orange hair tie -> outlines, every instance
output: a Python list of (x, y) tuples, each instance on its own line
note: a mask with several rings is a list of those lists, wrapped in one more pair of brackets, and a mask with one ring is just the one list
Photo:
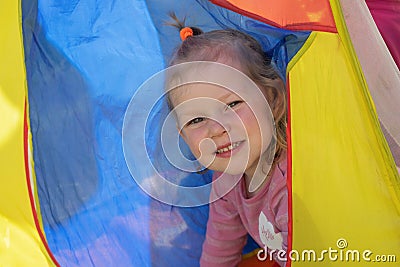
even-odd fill
[(182, 41), (186, 40), (187, 37), (192, 36), (193, 36), (193, 30), (189, 27), (185, 27), (181, 29), (180, 32), (180, 37)]

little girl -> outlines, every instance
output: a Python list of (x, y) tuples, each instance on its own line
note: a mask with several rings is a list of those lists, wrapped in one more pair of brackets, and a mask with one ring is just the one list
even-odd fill
[[(186, 27), (176, 20), (183, 41), (174, 54), (170, 65), (197, 61), (221, 63), (245, 74), (256, 84), (257, 92), (244, 88), (239, 82), (234, 89), (207, 83), (197, 83), (184, 85), (168, 92), (169, 105), (175, 114), (180, 134), (196, 157), (203, 166), (214, 171), (213, 181), (222, 176), (232, 177), (232, 181), (239, 175), (239, 181), (227, 194), (214, 183), (210, 198), (216, 200), (210, 204), (209, 219), (200, 264), (202, 266), (232, 267), (240, 264), (242, 251), (248, 234), (264, 249), (264, 253), (276, 252), (273, 257), (280, 265), (284, 265), (283, 258), (277, 258), (277, 252), (287, 250), (288, 208), (286, 181), (287, 170), (286, 151), (286, 105), (284, 85), (257, 41), (249, 35), (236, 30), (219, 30), (204, 32), (197, 28)], [(268, 115), (264, 110), (269, 105), (274, 121), (268, 124)], [(224, 78), (235, 80), (237, 75)], [(273, 128), (273, 122), (276, 128), (276, 134)], [(241, 96), (248, 94), (247, 98)]]

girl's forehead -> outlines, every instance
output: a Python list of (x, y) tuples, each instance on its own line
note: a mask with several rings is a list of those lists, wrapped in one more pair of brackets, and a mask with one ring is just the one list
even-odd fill
[(199, 97), (207, 97), (220, 100), (223, 95), (231, 96), (235, 95), (244, 100), (252, 98), (263, 98), (262, 93), (255, 83), (244, 73), (240, 71), (238, 66), (232, 66), (233, 64), (228, 65), (220, 62), (189, 62), (172, 66), (167, 73), (167, 90), (170, 103), (175, 106), (188, 99)]
[(229, 89), (219, 85), (203, 83), (192, 83), (194, 84), (189, 84), (178, 87), (170, 91), (170, 99), (175, 106), (185, 101), (197, 98), (210, 98), (218, 100), (223, 101), (232, 97), (237, 97), (238, 95), (233, 89)]

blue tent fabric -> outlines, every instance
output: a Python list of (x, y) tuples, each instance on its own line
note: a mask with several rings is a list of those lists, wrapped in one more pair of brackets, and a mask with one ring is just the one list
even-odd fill
[[(49, 246), (61, 266), (198, 266), (208, 213), (208, 207), (183, 208), (175, 207), (154, 200), (141, 190), (132, 177), (125, 162), (122, 145), (122, 130), (124, 113), (133, 94), (147, 78), (164, 68), (180, 39), (176, 29), (165, 25), (170, 10), (175, 11), (179, 17), (187, 16), (187, 23), (209, 30), (230, 27), (246, 31), (258, 39), (270, 55), (284, 78), (286, 65), (308, 37), (308, 32), (293, 32), (277, 29), (216, 6), (207, 1), (151, 0), (86, 1), (22, 0), (24, 46), (25, 51), (33, 149), (38, 191), (44, 228)], [(212, 172), (201, 175), (193, 174), (180, 182), (187, 186), (196, 186), (210, 182)], [(149, 146), (157, 146), (157, 130), (149, 136)], [(250, 252), (256, 246), (250, 242), (244, 252)], [(161, 117), (154, 114), (152, 124), (156, 125)], [(167, 112), (160, 106), (156, 113)]]

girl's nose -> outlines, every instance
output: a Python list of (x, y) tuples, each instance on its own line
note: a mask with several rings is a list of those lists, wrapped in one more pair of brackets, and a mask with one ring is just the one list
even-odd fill
[(217, 121), (213, 120), (209, 120), (209, 128), (211, 136), (212, 137), (217, 137), (229, 132), (230, 130), (229, 124), (225, 123), (223, 125)]

